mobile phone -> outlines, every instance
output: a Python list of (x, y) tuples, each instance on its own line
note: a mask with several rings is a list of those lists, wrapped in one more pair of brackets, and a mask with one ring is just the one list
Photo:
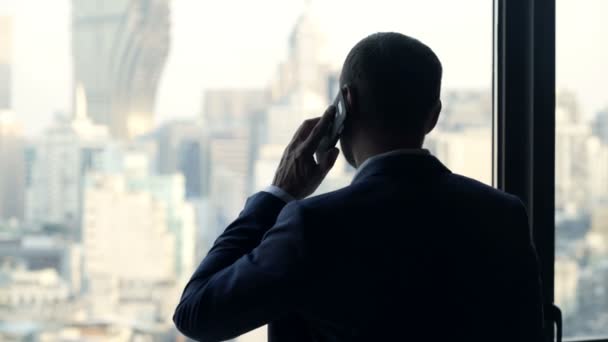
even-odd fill
[(334, 115), (333, 119), (328, 130), (327, 134), (323, 136), (316, 151), (317, 154), (325, 153), (329, 150), (334, 147), (339, 139), (344, 127), (344, 123), (347, 115), (346, 105), (341, 89), (337, 95), (334, 101), (334, 105), (336, 109)]

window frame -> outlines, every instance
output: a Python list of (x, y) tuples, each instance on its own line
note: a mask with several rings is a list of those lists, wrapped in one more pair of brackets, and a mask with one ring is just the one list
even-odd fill
[[(555, 246), (555, 99), (556, 85), (555, 81), (556, 67), (556, 0), (493, 0), (493, 184), (500, 189), (518, 196), (527, 208), (533, 237), (539, 257), (546, 322), (547, 341), (561, 340), (561, 314), (554, 304)], [(566, 341), (587, 342), (608, 342), (608, 338), (599, 339), (575, 338)]]

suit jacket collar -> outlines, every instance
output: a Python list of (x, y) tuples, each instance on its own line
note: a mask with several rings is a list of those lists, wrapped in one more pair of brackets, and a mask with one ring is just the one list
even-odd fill
[(442, 173), (451, 173), (451, 171), (436, 158), (429, 153), (389, 153), (373, 157), (374, 159), (370, 161), (358, 170), (351, 183), (354, 184), (362, 181), (372, 176), (382, 175), (388, 177), (394, 177), (429, 176), (438, 175)]

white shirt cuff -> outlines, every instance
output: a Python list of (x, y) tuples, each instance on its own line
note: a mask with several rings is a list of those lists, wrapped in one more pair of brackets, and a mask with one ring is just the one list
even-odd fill
[(276, 186), (272, 185), (266, 187), (263, 191), (271, 194), (279, 198), (285, 202), (288, 203), (295, 200), (295, 198), (284, 190)]

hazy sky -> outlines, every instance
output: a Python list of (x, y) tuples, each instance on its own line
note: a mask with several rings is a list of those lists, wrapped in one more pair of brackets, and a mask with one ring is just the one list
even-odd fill
[[(305, 0), (223, 0), (219, 1), (173, 0), (171, 4), (172, 40), (169, 59), (162, 78), (157, 101), (157, 120), (197, 116), (200, 112), (203, 89), (215, 87), (252, 87), (265, 85), (275, 72), (279, 62), (285, 58), (288, 36), (304, 6)], [(445, 65), (444, 88), (489, 88), (491, 80), (492, 11), (491, 0), (363, 0), (312, 0), (312, 6), (322, 31), (326, 32), (326, 55), (332, 64), (339, 65), (351, 46), (367, 34), (378, 31), (394, 30), (417, 37), (432, 47)], [(70, 43), (70, 0), (0, 0), (0, 14), (13, 15), (14, 21), (13, 108), (31, 133), (37, 131), (47, 123), (54, 111), (70, 111), (71, 64)], [(608, 105), (608, 23), (608, 0), (558, 0), (558, 84), (566, 84), (577, 92), (583, 103), (583, 109), (589, 112)]]

